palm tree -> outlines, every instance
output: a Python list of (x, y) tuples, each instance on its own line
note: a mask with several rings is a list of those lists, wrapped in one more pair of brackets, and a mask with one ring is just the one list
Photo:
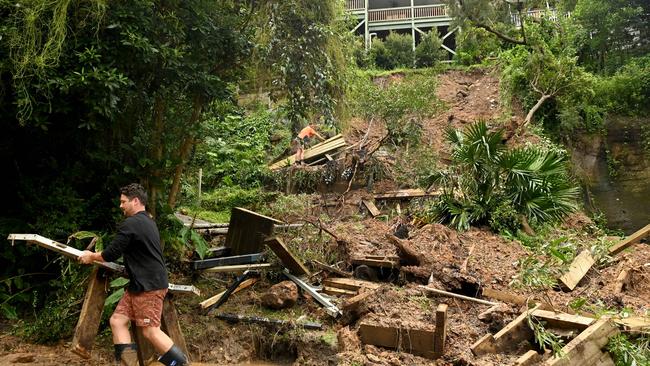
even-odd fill
[(579, 189), (571, 185), (567, 172), (565, 156), (553, 151), (549, 151), (535, 147), (519, 148), (508, 151), (502, 141), (502, 131), (490, 131), (485, 122), (480, 121), (461, 132), (452, 128), (446, 131), (446, 139), (452, 146), (452, 164), (448, 170), (439, 172), (436, 181), (442, 188), (442, 194), (428, 212), (432, 219), (442, 223), (447, 223), (459, 230), (467, 230), (471, 224), (487, 224), (498, 206), (509, 205), (528, 220), (542, 222), (561, 219), (577, 208), (576, 201)]

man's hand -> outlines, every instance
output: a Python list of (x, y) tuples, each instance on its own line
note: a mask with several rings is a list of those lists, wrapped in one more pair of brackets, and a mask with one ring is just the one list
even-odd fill
[(86, 250), (85, 251), (84, 250), (80, 256), (79, 255), (78, 261), (83, 264), (90, 264), (97, 260), (101, 261), (102, 260), (101, 255), (101, 253), (97, 253)]

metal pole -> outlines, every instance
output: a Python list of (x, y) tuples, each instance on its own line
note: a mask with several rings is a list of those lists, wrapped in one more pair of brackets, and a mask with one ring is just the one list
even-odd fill
[(197, 194), (198, 199), (198, 203), (200, 204), (202, 189), (202, 168), (199, 168), (198, 185), (198, 196)]
[(410, 3), (411, 21), (412, 41), (413, 61), (413, 66), (415, 66), (415, 51), (416, 47), (415, 40), (415, 35), (414, 14), (414, 4), (413, 0), (411, 0)]

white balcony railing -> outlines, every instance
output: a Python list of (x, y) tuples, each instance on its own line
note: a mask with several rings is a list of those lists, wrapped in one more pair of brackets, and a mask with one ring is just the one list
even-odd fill
[(349, 11), (353, 11), (364, 10), (365, 8), (365, 0), (346, 0), (346, 5), (345, 9)]
[(426, 6), (407, 7), (403, 7), (379, 9), (368, 10), (368, 22), (375, 22), (397, 20), (406, 20), (411, 19), (411, 10), (413, 10), (414, 19), (418, 19), (436, 17), (447, 17), (447, 9), (445, 5), (424, 5)]

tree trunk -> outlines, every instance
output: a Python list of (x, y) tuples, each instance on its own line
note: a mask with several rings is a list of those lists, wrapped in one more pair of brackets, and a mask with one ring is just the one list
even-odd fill
[(535, 112), (541, 107), (544, 102), (552, 96), (551, 94), (543, 94), (537, 102), (530, 110), (521, 126), (521, 128), (522, 128), (531, 121)]
[[(175, 206), (178, 193), (180, 189), (180, 181), (190, 153), (196, 141), (193, 134), (190, 132), (183, 142), (179, 150), (179, 161), (175, 168), (171, 189), (169, 193), (168, 204), (172, 209)], [(193, 99), (193, 103), (192, 114), (188, 123), (188, 128), (191, 129), (200, 119), (203, 104), (202, 103), (202, 98), (196, 95)]]
[(162, 174), (161, 169), (163, 157), (163, 147), (162, 138), (164, 130), (164, 118), (165, 106), (164, 99), (158, 94), (155, 99), (152, 115), (153, 135), (152, 155), (153, 161), (157, 164), (150, 175), (154, 178), (147, 181), (147, 187), (149, 191), (149, 201), (148, 210), (155, 219), (156, 216), (156, 205), (160, 189), (160, 183)]

